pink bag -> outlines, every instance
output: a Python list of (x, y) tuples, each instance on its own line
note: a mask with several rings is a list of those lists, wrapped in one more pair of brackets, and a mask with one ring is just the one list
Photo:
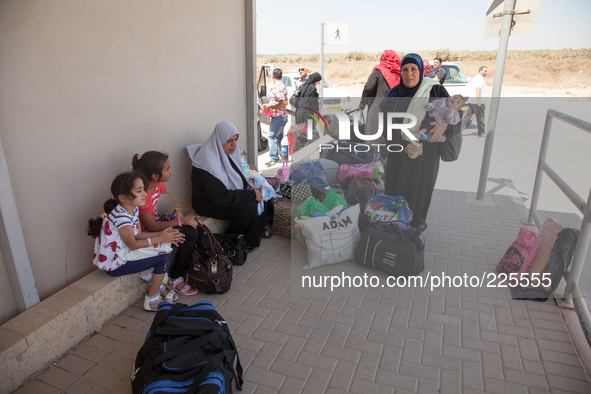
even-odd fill
[(364, 164), (355, 164), (351, 165), (345, 164), (341, 165), (339, 171), (339, 182), (347, 182), (354, 178), (370, 180), (374, 179), (378, 179), (382, 177), (383, 173), (383, 167), (380, 161), (377, 162)]
[(499, 272), (508, 274), (513, 273), (519, 273), (519, 281), (521, 278), (522, 274), (527, 273), (535, 255), (538, 243), (538, 239), (534, 232), (525, 228), (520, 228), (517, 238), (507, 250), (498, 264), (496, 268)]
[(289, 164), (285, 161), (282, 161), (282, 168), (280, 169), (278, 169), (278, 175), (280, 178), (280, 182), (288, 182), (289, 178), (290, 172), (288, 165)]

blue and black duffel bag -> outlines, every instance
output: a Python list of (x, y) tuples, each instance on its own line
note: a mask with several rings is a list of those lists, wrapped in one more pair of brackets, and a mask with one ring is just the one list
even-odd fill
[(161, 303), (159, 307), (144, 344), (138, 352), (131, 378), (132, 392), (138, 394), (186, 393), (211, 394), (232, 393), (232, 380), (235, 379), (236, 390), (242, 390), (242, 376), (243, 370), (237, 353), (237, 349), (226, 322), (209, 301), (202, 301), (193, 305)]

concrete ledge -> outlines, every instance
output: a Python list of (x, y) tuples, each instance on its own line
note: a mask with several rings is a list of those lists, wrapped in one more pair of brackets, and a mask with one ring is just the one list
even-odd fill
[(114, 278), (109, 276), (101, 270), (96, 270), (88, 275), (9, 321), (0, 327), (0, 394), (13, 392), (29, 378), (48, 367), (52, 363), (60, 359), (69, 351), (96, 332), (107, 322), (123, 312), (146, 294), (147, 288), (137, 274)]

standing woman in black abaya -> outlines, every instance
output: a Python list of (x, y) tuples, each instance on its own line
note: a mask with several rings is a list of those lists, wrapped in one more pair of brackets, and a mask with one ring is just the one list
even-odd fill
[[(426, 114), (424, 107), (428, 102), (430, 98), (449, 97), (447, 90), (433, 79), (423, 77), (423, 61), (419, 55), (410, 53), (402, 58), (401, 65), (401, 82), (390, 90), (380, 104), (380, 109), (382, 113), (392, 112), (413, 113), (417, 118), (417, 123), (421, 128), (427, 127), (428, 141), (422, 141), (418, 147), (402, 137), (400, 130), (394, 130), (393, 139), (388, 143), (399, 144), (404, 147), (404, 152), (389, 152), (386, 173), (386, 181), (385, 194), (393, 196), (402, 195), (407, 201), (414, 216), (426, 220), (438, 173), (441, 154), (442, 142), (438, 142), (447, 127), (436, 122)], [(460, 123), (447, 126), (449, 130), (445, 135), (452, 135), (460, 131)], [(403, 123), (400, 118), (394, 123)], [(415, 159), (410, 157), (419, 154)]]

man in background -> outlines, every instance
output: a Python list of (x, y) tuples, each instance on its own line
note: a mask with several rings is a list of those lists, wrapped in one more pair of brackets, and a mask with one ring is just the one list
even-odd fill
[(301, 78), (300, 79), (295, 81), (295, 87), (296, 91), (299, 90), (299, 89), (303, 84), (305, 82), (308, 75), (308, 68), (305, 66), (307, 65), (300, 65), (299, 69), (298, 70), (299, 73)]
[(470, 122), (472, 115), (476, 114), (476, 118), (478, 129), (478, 136), (481, 137), (486, 136), (484, 119), (485, 105), (481, 102), (485, 92), (485, 84), (484, 79), (487, 75), (489, 69), (485, 66), (481, 66), (477, 74), (471, 79), (471, 90), (468, 102), (468, 108), (466, 113), (462, 120), (461, 130), (463, 130)]
[(282, 81), (282, 70), (277, 68), (273, 70), (273, 85), (268, 94), (270, 101), (268, 104), (264, 104), (260, 107), (266, 112), (272, 110), (269, 134), (269, 144), (270, 162), (266, 163), (267, 166), (275, 165), (279, 160), (280, 146), (283, 135), (284, 128), (287, 122), (287, 113), (286, 108), (288, 100), (287, 95), (287, 90)]
[(445, 70), (441, 67), (442, 63), (442, 59), (439, 57), (435, 57), (433, 63), (433, 67), (426, 76), (440, 82), (442, 86), (445, 80), (446, 74)]

